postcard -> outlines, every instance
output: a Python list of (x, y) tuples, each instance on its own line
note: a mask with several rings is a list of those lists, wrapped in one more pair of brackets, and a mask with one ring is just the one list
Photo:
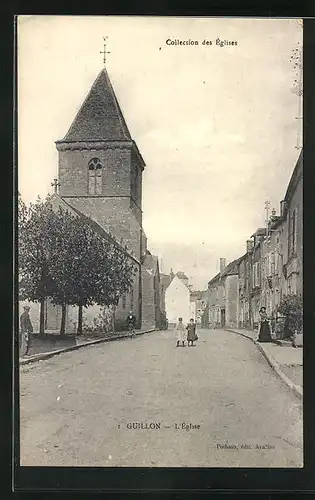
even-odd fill
[(62, 16), (20, 15), (17, 24), (18, 181), (19, 283), (18, 311), (19, 331), (19, 457), (21, 466), (59, 467), (242, 468), (303, 468), (303, 199), (303, 113), (303, 22), (298, 19), (89, 16)]

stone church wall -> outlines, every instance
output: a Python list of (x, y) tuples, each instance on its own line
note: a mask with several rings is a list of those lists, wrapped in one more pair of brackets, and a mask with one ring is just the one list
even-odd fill
[(156, 320), (155, 316), (156, 314), (155, 299), (154, 280), (154, 276), (150, 274), (147, 270), (143, 268), (142, 273), (142, 329), (148, 329), (155, 328)]
[[(138, 322), (141, 320), (141, 313), (139, 309), (139, 266), (138, 266), (134, 277), (133, 284), (133, 289), (131, 293), (126, 294), (120, 298), (118, 305), (115, 308), (115, 330), (124, 330), (126, 327), (126, 322), (127, 316), (130, 310), (132, 310)], [(141, 324), (136, 324), (137, 328), (141, 328)]]
[(141, 236), (140, 225), (133, 214), (130, 210), (130, 202), (128, 198), (99, 198), (95, 197), (89, 198), (73, 197), (64, 199), (72, 206), (101, 225), (103, 229), (112, 234), (118, 243), (127, 244), (129, 251), (132, 251), (135, 258), (140, 259), (140, 240)]

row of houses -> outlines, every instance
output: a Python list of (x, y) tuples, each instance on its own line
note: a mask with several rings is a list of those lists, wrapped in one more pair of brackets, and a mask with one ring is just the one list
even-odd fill
[(259, 307), (266, 306), (268, 317), (277, 318), (277, 308), (283, 296), (302, 292), (303, 282), (303, 242), (302, 238), (303, 228), (302, 196), (303, 192), (303, 152), (301, 151), (286, 191), (284, 199), (280, 203), (279, 214), (274, 209), (265, 227), (257, 229), (246, 242), (246, 250), (244, 254), (227, 265), (224, 258), (220, 258), (220, 270), (217, 275), (208, 282), (207, 302), (203, 321), (205, 325), (213, 328), (225, 326), (243, 328), (255, 328), (259, 320)]

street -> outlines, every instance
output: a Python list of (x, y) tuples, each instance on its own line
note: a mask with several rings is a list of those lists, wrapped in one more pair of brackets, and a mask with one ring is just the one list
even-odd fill
[(303, 467), (302, 432), (302, 404), (272, 370), (254, 344), (249, 340), (222, 330), (200, 330), (196, 347), (175, 347), (175, 334), (171, 330), (154, 332), (131, 339), (104, 343), (60, 355), (51, 359), (20, 367), (20, 379), (21, 465), (40, 466), (59, 466), (230, 467)]

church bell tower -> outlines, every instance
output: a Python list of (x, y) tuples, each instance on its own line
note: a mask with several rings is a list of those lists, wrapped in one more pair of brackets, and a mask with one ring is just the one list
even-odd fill
[(143, 247), (142, 222), (142, 174), (145, 164), (136, 144), (130, 134), (105, 67), (99, 74), (79, 110), (69, 130), (63, 139), (56, 142), (56, 146), (59, 154), (59, 180), (60, 184), (59, 193), (62, 198), (73, 207), (99, 223), (106, 231), (111, 233), (119, 243), (127, 245), (128, 251), (140, 261), (145, 251)]

